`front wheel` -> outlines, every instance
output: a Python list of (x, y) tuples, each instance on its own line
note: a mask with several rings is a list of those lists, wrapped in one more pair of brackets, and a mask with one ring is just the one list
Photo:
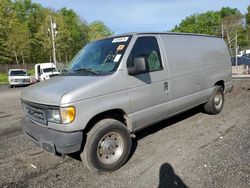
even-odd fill
[(224, 94), (223, 90), (220, 86), (216, 86), (214, 89), (213, 93), (209, 100), (208, 101), (204, 106), (205, 111), (210, 114), (219, 114), (222, 110), (224, 103)]
[(131, 139), (130, 134), (128, 130), (123, 123), (117, 120), (113, 119), (103, 119), (96, 124), (87, 135), (87, 139), (86, 144), (84, 150), (81, 154), (81, 159), (90, 170), (97, 172), (101, 174), (109, 173), (116, 170), (122, 166), (126, 161), (129, 155), (131, 147)]

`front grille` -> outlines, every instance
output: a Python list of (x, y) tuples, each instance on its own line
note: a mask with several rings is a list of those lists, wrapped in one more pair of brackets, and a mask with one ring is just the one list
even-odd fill
[(45, 111), (46, 112), (45, 108), (40, 105), (33, 104), (29, 103), (23, 102), (23, 105), (26, 116), (30, 119), (34, 121), (42, 124), (47, 125), (46, 115)]
[(53, 74), (49, 76), (51, 77), (49, 78), (57, 76), (57, 74)]
[(26, 83), (26, 82), (30, 82), (30, 80), (28, 79), (14, 79), (15, 82)]
[(23, 79), (23, 82), (30, 82), (30, 79)]

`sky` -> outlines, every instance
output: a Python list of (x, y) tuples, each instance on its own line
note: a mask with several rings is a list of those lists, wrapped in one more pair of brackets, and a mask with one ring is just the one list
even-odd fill
[(244, 15), (247, 11), (247, 8), (250, 4), (250, 0), (128, 0), (124, 1), (118, 0), (32, 0), (32, 2), (41, 4), (45, 7), (51, 8), (57, 10), (63, 7), (74, 10), (82, 19), (90, 23), (96, 20), (101, 20), (116, 34), (128, 32), (138, 32), (169, 31), (181, 22), (186, 17), (196, 13), (202, 13), (210, 10), (215, 11), (227, 6), (233, 8), (238, 8)]

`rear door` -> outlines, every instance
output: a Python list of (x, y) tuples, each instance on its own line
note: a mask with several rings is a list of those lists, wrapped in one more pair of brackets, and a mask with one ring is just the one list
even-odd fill
[(168, 114), (169, 104), (168, 106), (169, 96), (169, 77), (167, 65), (165, 57), (162, 53), (159, 36), (152, 36), (149, 35), (145, 36), (137, 36), (134, 44), (129, 56), (127, 60), (127, 68), (133, 66), (133, 59), (137, 57), (146, 57), (149, 69), (149, 72), (141, 74), (131, 76), (127, 74), (126, 75), (128, 82), (128, 88), (129, 86), (128, 94), (130, 101), (130, 106), (134, 122), (133, 129), (138, 129), (150, 124), (153, 122), (158, 121), (165, 118)]

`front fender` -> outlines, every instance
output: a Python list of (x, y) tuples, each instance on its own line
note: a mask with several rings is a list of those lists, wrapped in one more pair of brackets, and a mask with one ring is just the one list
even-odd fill
[(129, 98), (125, 91), (119, 91), (121, 92), (117, 92), (105, 95), (92, 98), (68, 104), (65, 104), (61, 106), (63, 107), (70, 106), (74, 106), (76, 110), (76, 116), (74, 122), (72, 123), (68, 126), (64, 126), (64, 131), (75, 131), (84, 130), (86, 127), (89, 121), (95, 116), (103, 112), (114, 109), (119, 109), (123, 110), (126, 114), (129, 114), (130, 112), (129, 102)]

